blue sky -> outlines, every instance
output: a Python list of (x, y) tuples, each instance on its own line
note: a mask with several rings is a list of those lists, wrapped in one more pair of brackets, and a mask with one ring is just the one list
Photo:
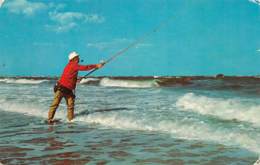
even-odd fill
[(228, 75), (260, 75), (260, 0), (163, 0), (61, 0), (57, 1), (47, 0), (5, 0), (0, 9), (0, 76), (59, 76), (68, 61), (67, 55), (74, 50), (78, 52), (87, 64), (96, 63), (103, 59), (107, 59), (112, 55), (133, 42), (165, 21), (169, 22), (157, 32), (147, 38), (142, 42), (98, 71), (94, 75), (123, 76), (156, 75), (214, 75), (220, 73)]

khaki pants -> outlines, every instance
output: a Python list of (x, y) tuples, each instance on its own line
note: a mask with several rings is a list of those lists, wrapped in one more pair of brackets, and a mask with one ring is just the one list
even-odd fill
[(48, 115), (48, 120), (52, 120), (54, 117), (56, 110), (58, 107), (63, 97), (65, 98), (67, 106), (67, 117), (70, 122), (74, 117), (74, 107), (75, 97), (71, 95), (66, 95), (61, 92), (62, 91), (57, 90), (54, 95), (54, 98), (49, 110)]

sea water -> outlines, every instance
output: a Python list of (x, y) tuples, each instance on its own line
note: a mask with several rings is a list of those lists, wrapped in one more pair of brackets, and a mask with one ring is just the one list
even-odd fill
[(218, 164), (254, 164), (260, 155), (260, 85), (260, 81), (256, 79), (249, 79), (221, 80), (217, 79), (193, 80), (192, 84), (184, 85), (160, 86), (160, 82), (157, 77), (149, 80), (136, 79), (131, 80), (104, 78), (92, 78), (83, 80), (76, 88), (75, 118), (73, 123), (68, 123), (66, 117), (67, 112), (65, 100), (62, 101), (54, 117), (62, 121), (52, 125), (46, 124), (48, 110), (53, 98), (53, 86), (56, 80), (38, 79), (0, 78), (0, 163), (5, 164), (123, 164), (207, 164), (211, 165)]

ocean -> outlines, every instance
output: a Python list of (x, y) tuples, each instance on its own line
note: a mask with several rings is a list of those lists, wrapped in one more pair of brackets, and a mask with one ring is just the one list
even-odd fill
[(173, 77), (94, 77), (83, 79), (76, 89), (75, 119), (72, 123), (68, 123), (66, 117), (66, 105), (64, 99), (54, 117), (62, 121), (51, 125), (46, 124), (48, 110), (53, 98), (53, 86), (56, 80), (52, 78), (10, 78), (1, 77), (0, 83), (0, 164), (120, 164), (167, 164), (180, 165), (184, 164), (193, 165), (201, 164), (206, 165), (250, 165), (257, 161), (260, 153), (260, 77), (226, 77), (222, 78), (208, 77), (187, 77), (183, 78)]

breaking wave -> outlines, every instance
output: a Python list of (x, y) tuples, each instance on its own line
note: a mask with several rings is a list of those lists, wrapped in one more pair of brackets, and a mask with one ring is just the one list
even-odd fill
[(101, 80), (97, 78), (83, 78), (80, 82), (80, 84), (88, 84), (98, 82)]
[(100, 84), (101, 86), (110, 87), (116, 87), (133, 88), (144, 88), (159, 87), (159, 84), (154, 80), (123, 80), (113, 79), (107, 78), (103, 78), (102, 80), (101, 78)]
[[(230, 145), (240, 146), (255, 152), (260, 153), (260, 145), (257, 140), (260, 137), (253, 137), (249, 135), (245, 132), (239, 132), (234, 130), (220, 129), (216, 129), (204, 123), (189, 123), (191, 122), (185, 123), (185, 119), (176, 121), (168, 120), (164, 119), (160, 117), (155, 117), (157, 118), (146, 116), (147, 117), (140, 116), (138, 112), (133, 113), (125, 111), (118, 112), (114, 111), (115, 112), (103, 113), (92, 113), (87, 115), (83, 115), (76, 117), (74, 121), (83, 124), (98, 124), (102, 126), (109, 127), (117, 129), (130, 130), (153, 131), (169, 134), (174, 137), (193, 140), (199, 140), (219, 142), (220, 143)], [(4, 99), (0, 100), (2, 110), (10, 112), (14, 112), (23, 114), (31, 116), (35, 116), (46, 119), (47, 117), (47, 111), (45, 107), (30, 103), (18, 103), (7, 101)], [(58, 110), (55, 116), (62, 119), (62, 121), (66, 122), (66, 110)], [(78, 109), (78, 111), (82, 111), (82, 109)]]
[(177, 100), (176, 105), (179, 108), (183, 110), (191, 111), (204, 115), (210, 115), (215, 116), (221, 119), (228, 120), (234, 120), (234, 119), (238, 121), (248, 122), (260, 126), (260, 105), (250, 105), (244, 104), (239, 100), (235, 99), (213, 98), (208, 97), (204, 96), (196, 95), (193, 93), (188, 93), (183, 96)]
[[(14, 112), (30, 116), (34, 116), (42, 118), (46, 118), (47, 116), (47, 112), (49, 111), (46, 111), (46, 107), (44, 107), (40, 105), (33, 104), (30, 102), (17, 103), (17, 102), (8, 101), (5, 99), (0, 99), (0, 103), (1, 105), (0, 109), (4, 111), (13, 112)], [(62, 117), (63, 120), (67, 119), (66, 118), (66, 114), (62, 111), (57, 111), (57, 116)]]
[(13, 84), (40, 84), (48, 81), (50, 80), (40, 80), (26, 79), (10, 79), (6, 78), (4, 79), (0, 79), (1, 84), (2, 83)]
[(220, 143), (230, 145), (237, 145), (255, 152), (260, 153), (260, 145), (256, 139), (260, 137), (252, 137), (244, 133), (240, 132), (221, 129), (216, 130), (208, 125), (201, 123), (186, 123), (186, 124), (182, 121), (176, 121), (162, 120), (146, 118), (141, 118), (134, 115), (116, 113), (104, 114), (101, 113), (99, 114), (77, 117), (76, 121), (91, 123), (101, 124), (101, 125), (119, 129), (135, 130), (146, 131), (153, 131), (170, 134), (174, 137), (193, 140), (199, 140), (219, 142)]
[[(188, 84), (189, 82), (190, 81), (183, 78), (169, 77), (160, 77), (156, 76), (154, 77), (93, 77), (83, 78), (79, 83), (79, 84), (84, 85), (91, 85), (100, 86), (111, 87), (132, 88), (147, 88), (169, 86), (175, 86), (181, 84)], [(33, 85), (35, 84), (50, 83), (54, 84), (58, 79), (57, 77), (29, 77), (23, 78), (15, 77), (13, 78), (0, 78), (0, 83), (11, 84), (29, 84)]]

